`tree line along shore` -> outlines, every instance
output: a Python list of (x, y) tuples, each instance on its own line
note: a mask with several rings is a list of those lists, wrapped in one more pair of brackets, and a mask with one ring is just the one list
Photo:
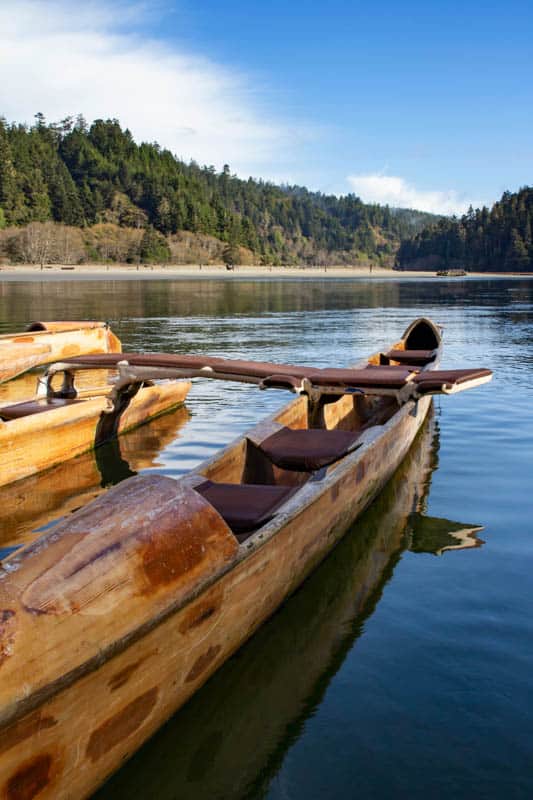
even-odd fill
[(526, 187), (515, 193), (505, 192), (500, 200), (489, 209), (484, 207), (475, 211), (471, 206), (467, 213), (461, 217), (443, 218), (401, 243), (396, 257), (397, 265), (403, 269), (418, 269), (422, 267), (433, 270), (461, 268), (469, 271), (488, 272), (521, 273), (533, 272), (533, 188)]
[(177, 264), (240, 264), (271, 266), (322, 266), (331, 265), (391, 267), (407, 270), (465, 269), (469, 271), (533, 272), (532, 218), (533, 214), (533, 189), (525, 188), (514, 194), (508, 192), (490, 209), (471, 210), (460, 218), (441, 217), (418, 211), (364, 203), (353, 194), (339, 197), (313, 192), (298, 186), (280, 186), (251, 178), (245, 181), (233, 175), (226, 164), (220, 173), (213, 167), (183, 162), (155, 143), (137, 144), (117, 120), (96, 120), (89, 126), (82, 116), (66, 118), (59, 123), (49, 123), (38, 113), (32, 127), (0, 119), (0, 264)]
[[(219, 259), (224, 250), (228, 259), (269, 264), (375, 263), (392, 266), (401, 239), (414, 234), (435, 217), (421, 212), (363, 203), (356, 195), (340, 197), (313, 192), (299, 186), (277, 186), (261, 180), (236, 178), (227, 165), (218, 173), (214, 167), (183, 162), (155, 143), (136, 144), (128, 130), (123, 130), (117, 120), (97, 120), (89, 126), (82, 117), (49, 124), (40, 113), (31, 127), (0, 120), (0, 199), (1, 257), (14, 260), (39, 258), (33, 250), (47, 248), (51, 260), (148, 260), (158, 263), (174, 260), (210, 261)], [(60, 230), (38, 227), (50, 223), (63, 226)], [(32, 226), (26, 234), (19, 230)]]

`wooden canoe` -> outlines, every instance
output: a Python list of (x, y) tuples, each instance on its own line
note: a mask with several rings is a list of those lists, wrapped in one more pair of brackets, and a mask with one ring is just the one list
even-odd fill
[[(316, 376), (294, 401), (180, 481), (156, 475), (130, 478), (67, 519), (26, 548), (5, 560), (0, 571), (0, 791), (8, 798), (86, 798), (215, 672), (218, 667), (276, 610), (335, 545), (358, 515), (370, 504), (405, 457), (427, 415), (432, 400), (427, 386), (451, 387), (435, 369), (433, 382), (409, 395), (403, 390), (381, 394), (351, 386), (345, 372)], [(323, 426), (321, 433), (357, 433), (358, 443), (330, 465), (313, 470), (286, 469), (269, 460), (260, 446), (282, 426), (297, 431), (307, 431), (310, 419)], [(412, 353), (429, 347), (433, 356), (424, 371), (437, 367), (441, 333), (430, 321), (420, 320), (412, 324), (400, 342), (360, 364), (353, 374), (364, 382), (363, 370), (374, 371), (374, 386), (387, 382), (378, 365), (387, 360), (389, 376), (402, 362), (402, 349)], [(243, 514), (243, 510), (264, 516), (260, 525), (243, 533)], [(213, 484), (232, 500), (223, 517)], [(264, 507), (265, 494), (271, 499), (288, 492), (269, 514)], [(255, 501), (245, 506), (250, 485)], [(338, 396), (328, 392), (336, 379)]]
[(63, 358), (86, 354), (120, 352), (121, 343), (106, 323), (89, 321), (59, 321), (55, 322), (32, 322), (23, 333), (0, 335), (0, 382), (6, 381), (35, 367), (53, 362)]
[(96, 386), (90, 387), (84, 379), (87, 371), (79, 371), (76, 375), (76, 387), (72, 375), (67, 386), (55, 389), (52, 383), (55, 372), (38, 382), (38, 392), (32, 399), (0, 406), (0, 449), (5, 455), (0, 472), (0, 487), (51, 468), (92, 449), (112, 437), (130, 430), (183, 404), (191, 387), (190, 381), (168, 380), (156, 384), (141, 381), (124, 384), (121, 393), (114, 392), (107, 384), (109, 369), (90, 369), (89, 374), (96, 377)]
[[(427, 520), (423, 511), (438, 443), (433, 420), (427, 420), (404, 461), (374, 503), (358, 520), (320, 568), (304, 584), (270, 624), (265, 625), (248, 644), (243, 658), (231, 659), (143, 750), (141, 758), (115, 776), (97, 797), (102, 800), (136, 796), (155, 797), (159, 800), (267, 797), (268, 787), (286, 750), (294, 743), (294, 733), (304, 725), (310, 709), (317, 707), (348, 652), (352, 649), (365, 621), (372, 613), (406, 546), (412, 547), (411, 520), (415, 514)], [(450, 530), (480, 530), (477, 526), (451, 523)], [(444, 534), (435, 546), (439, 551), (449, 538)], [(358, 700), (354, 696), (353, 707), (356, 715)]]

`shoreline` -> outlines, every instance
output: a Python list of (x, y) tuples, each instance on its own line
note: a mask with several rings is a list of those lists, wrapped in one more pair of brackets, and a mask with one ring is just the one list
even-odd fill
[[(319, 280), (336, 278), (382, 280), (413, 280), (437, 277), (434, 271), (397, 271), (390, 268), (377, 267), (339, 266), (313, 267), (276, 267), (249, 265), (237, 266), (232, 270), (227, 270), (224, 265), (173, 265), (169, 266), (153, 265), (111, 265), (93, 264), (72, 266), (62, 265), (46, 265), (42, 270), (39, 265), (21, 264), (0, 267), (0, 282), (27, 281), (108, 280), (152, 280), (213, 279), (235, 280), (264, 278), (268, 280), (299, 279), (312, 279)], [(533, 273), (495, 273), (479, 272), (460, 277), (439, 276), (439, 280), (448, 280), (459, 281), (470, 278), (522, 278), (533, 277)]]

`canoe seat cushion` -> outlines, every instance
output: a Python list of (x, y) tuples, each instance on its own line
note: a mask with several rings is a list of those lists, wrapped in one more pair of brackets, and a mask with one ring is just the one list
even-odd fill
[(271, 519), (279, 508), (298, 489), (294, 487), (267, 485), (216, 483), (208, 480), (194, 488), (216, 509), (234, 533), (241, 534), (248, 533), (262, 526)]
[(433, 371), (423, 372), (413, 377), (419, 393), (440, 391), (443, 384), (449, 388), (473, 381), (492, 377), (492, 371), (484, 368), (474, 369), (464, 369)]
[(347, 386), (375, 388), (400, 389), (406, 382), (410, 375), (409, 368), (399, 369), (387, 366), (377, 366), (372, 369), (322, 369), (313, 374), (310, 379), (314, 385), (323, 386), (336, 386), (343, 387)]
[(308, 471), (314, 471), (333, 463), (343, 457), (357, 446), (358, 433), (340, 430), (329, 430), (315, 429), (295, 430), (285, 427), (268, 437), (259, 444), (259, 449), (277, 466), (287, 470)]
[(55, 408), (76, 403), (84, 402), (84, 399), (74, 399), (52, 398), (51, 399), (35, 400), (18, 403), (0, 408), (0, 418), (5, 421), (13, 420), (29, 416), (51, 410)]
[(436, 350), (396, 350), (394, 349), (387, 352), (386, 357), (392, 360), (397, 361), (403, 364), (423, 366), (434, 361), (436, 357)]

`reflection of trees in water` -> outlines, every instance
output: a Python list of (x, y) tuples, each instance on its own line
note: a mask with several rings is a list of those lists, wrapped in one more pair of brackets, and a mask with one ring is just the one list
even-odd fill
[(438, 444), (432, 421), (425, 426), (410, 453), (385, 490), (321, 566), (267, 624), (262, 627), (252, 640), (220, 669), (194, 698), (98, 793), (98, 800), (131, 797), (141, 785), (147, 798), (190, 800), (263, 797), (272, 778), (276, 775), (290, 746), (297, 740), (306, 721), (320, 703), (329, 684), (362, 631), (365, 621), (373, 612), (409, 540), (407, 528), (411, 513), (423, 509), (432, 471), (436, 466)]
[[(332, 308), (378, 307), (384, 305), (398, 305), (398, 285), (394, 282), (336, 282), (316, 280), (221, 280), (107, 281), (95, 281), (50, 282), (43, 284), (33, 282), (5, 283), (0, 292), (0, 313), (7, 330), (22, 326), (30, 317), (65, 318), (67, 307), (72, 316), (121, 320), (126, 316), (132, 318), (148, 318), (184, 316), (224, 316), (236, 314), (254, 315), (267, 312), (305, 311)], [(25, 319), (20, 318), (21, 310)]]
[(241, 280), (237, 278), (229, 280), (204, 279), (200, 280), (107, 281), (103, 280), (59, 282), (8, 282), (0, 285), (0, 317), (3, 331), (21, 329), (31, 318), (81, 318), (110, 319), (126, 342), (141, 328), (156, 336), (161, 325), (175, 317), (225, 317), (235, 315), (253, 316), (268, 313), (385, 308), (423, 308), (429, 306), (492, 306), (496, 315), (516, 303), (531, 303), (533, 299), (533, 282), (496, 280), (439, 281), (435, 279), (392, 281), (344, 280)]

